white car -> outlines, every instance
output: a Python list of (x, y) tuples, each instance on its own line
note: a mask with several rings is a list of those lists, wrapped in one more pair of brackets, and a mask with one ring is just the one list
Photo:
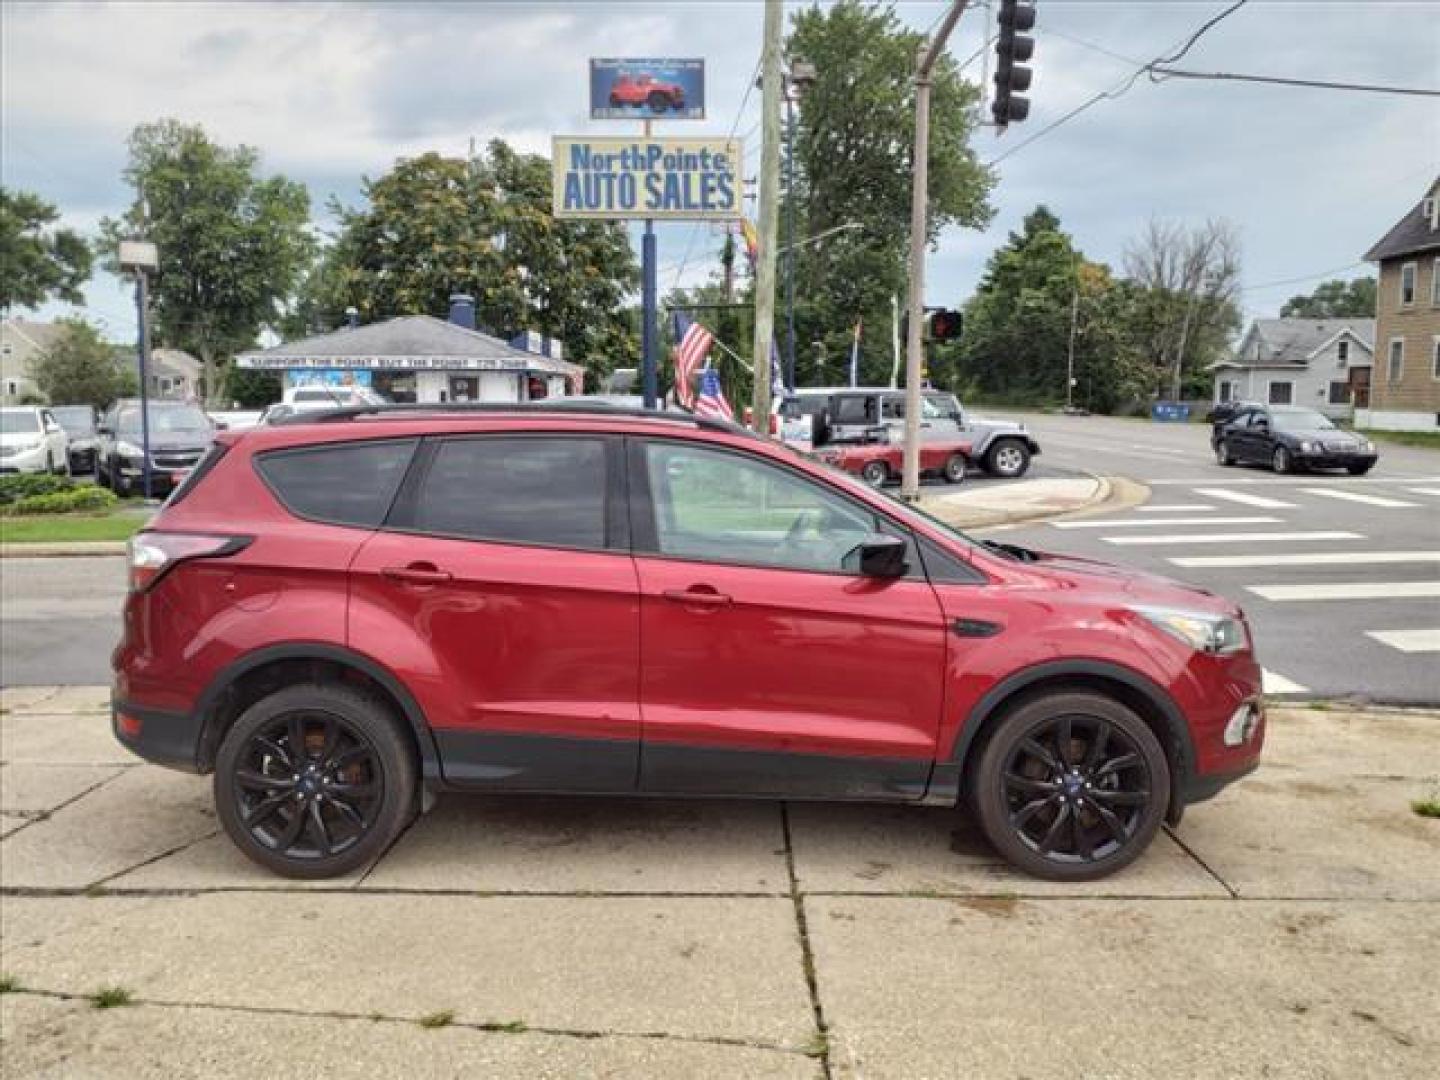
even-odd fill
[(25, 472), (39, 472), (68, 473), (68, 436), (46, 407), (7, 407), (0, 410), (0, 473)]

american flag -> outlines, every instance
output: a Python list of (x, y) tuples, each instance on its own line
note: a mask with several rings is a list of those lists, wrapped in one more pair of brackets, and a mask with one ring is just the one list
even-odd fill
[(674, 389), (677, 402), (685, 409), (695, 411), (697, 407), (693, 381), (695, 373), (704, 366), (714, 336), (701, 325), (677, 311), (673, 316), (676, 345), (674, 351), (675, 378)]
[(734, 422), (734, 413), (723, 392), (718, 374), (713, 368), (707, 368), (701, 373), (700, 392), (694, 406), (694, 415)]

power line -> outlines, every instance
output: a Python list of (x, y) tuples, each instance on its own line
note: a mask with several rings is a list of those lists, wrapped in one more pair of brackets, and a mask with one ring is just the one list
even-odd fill
[(1363, 84), (1273, 76), (1220, 72), (1199, 72), (1151, 65), (1149, 71), (1151, 80), (1158, 83), (1170, 78), (1205, 80), (1222, 80), (1283, 85), (1288, 86), (1356, 91), (1432, 97), (1440, 97), (1440, 90), (1370, 84)]
[(1186, 39), (1170, 52), (1138, 66), (1134, 71), (1112, 89), (1100, 92), (1059, 118), (985, 164), (986, 167), (994, 166), (1023, 149), (1101, 101), (1118, 98), (1128, 92), (1141, 76), (1158, 64), (1168, 64), (1183, 57), (1204, 34), (1245, 4), (1248, 0), (1237, 0), (1228, 7), (1204, 23)]
[(1341, 273), (1367, 265), (1363, 260), (1343, 266), (1299, 277), (1277, 280), (1243, 287), (1237, 291), (1244, 293), (1263, 290), (1276, 287), (1298, 284)]

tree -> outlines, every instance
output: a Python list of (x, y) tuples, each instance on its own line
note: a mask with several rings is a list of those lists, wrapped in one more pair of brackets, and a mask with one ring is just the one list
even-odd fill
[(1128, 278), (1142, 291), (1134, 297), (1129, 324), (1132, 342), (1145, 357), (1152, 370), (1152, 392), (1177, 398), (1187, 394), (1208, 393), (1206, 366), (1222, 355), (1240, 323), (1238, 304), (1240, 268), (1239, 239), (1230, 224), (1222, 220), (1210, 220), (1194, 228), (1152, 219), (1126, 250), (1124, 264)]
[(136, 127), (129, 140), (129, 163), (123, 175), (136, 194), (131, 207), (119, 218), (101, 222), (112, 270), (120, 272), (113, 253), (122, 238), (138, 236), (157, 244), (161, 262), (151, 290), (155, 342), (194, 353), (203, 361), (207, 402), (219, 400), (218, 362), (253, 343), (262, 328), (274, 325), (315, 249), (308, 227), (309, 195), (303, 185), (280, 176), (260, 177), (258, 152), (246, 146), (223, 147), (210, 140), (202, 128), (168, 119)]
[(49, 403), (56, 406), (89, 404), (104, 409), (118, 397), (134, 392), (138, 384), (133, 372), (121, 368), (115, 361), (115, 347), (102, 340), (96, 329), (81, 319), (60, 320), (65, 329), (52, 346), (31, 360), (31, 375)]
[[(796, 250), (797, 365), (800, 382), (814, 376), (817, 356), (848, 357), (855, 320), (863, 320), (867, 345), (863, 353), (864, 381), (888, 381), (890, 365), (889, 332), (892, 295), (905, 293), (910, 216), (914, 113), (913, 72), (922, 35), (905, 28), (891, 9), (842, 0), (830, 7), (813, 6), (794, 15), (786, 54), (813, 62), (817, 75), (800, 104), (795, 138), (793, 199), (798, 236), (783, 240), (791, 244), (841, 226), (860, 225)], [(928, 239), (933, 243), (947, 225), (982, 226), (994, 213), (986, 202), (994, 177), (979, 164), (970, 145), (979, 91), (961, 79), (954, 60), (944, 55), (935, 68), (931, 107)]]
[(640, 281), (626, 230), (617, 222), (557, 220), (551, 210), (551, 166), (545, 157), (518, 153), (497, 139), (480, 154), (466, 160), (430, 153), (400, 162), (381, 179), (364, 181), (366, 206), (355, 210), (333, 205), (341, 227), (302, 290), (291, 327), (311, 332), (340, 325), (347, 306), (355, 306), (364, 322), (411, 314), (444, 314), (451, 294), (461, 291), (475, 296), (478, 324), (503, 337), (529, 328), (563, 341), (568, 358), (586, 365), (594, 377), (634, 361), (639, 349), (623, 309), (626, 296)]
[(0, 185), (0, 309), (35, 308), (53, 298), (76, 304), (84, 303), (82, 287), (91, 273), (92, 255), (89, 246), (79, 234), (67, 229), (49, 229), (60, 218), (56, 208), (32, 193), (9, 190)]
[(1376, 312), (1377, 282), (1375, 278), (1367, 276), (1346, 281), (1338, 279), (1321, 283), (1310, 294), (1292, 296), (1280, 310), (1281, 317), (1326, 318), (1373, 318)]

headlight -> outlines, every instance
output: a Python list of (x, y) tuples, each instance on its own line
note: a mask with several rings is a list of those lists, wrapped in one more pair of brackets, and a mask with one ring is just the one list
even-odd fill
[(1300, 443), (1300, 451), (1307, 454), (1316, 452), (1318, 448), (1316, 443), (1307, 440)]
[(1198, 651), (1214, 654), (1225, 654), (1244, 650), (1248, 645), (1244, 624), (1235, 618), (1171, 609), (1137, 607), (1132, 609), (1154, 625)]
[(1368, 439), (1360, 438), (1357, 443), (1357, 448), (1359, 452), (1368, 453), (1373, 450), (1373, 445)]
[(115, 445), (116, 452), (123, 457), (132, 458), (143, 458), (143, 452), (141, 448), (125, 440), (118, 440)]

